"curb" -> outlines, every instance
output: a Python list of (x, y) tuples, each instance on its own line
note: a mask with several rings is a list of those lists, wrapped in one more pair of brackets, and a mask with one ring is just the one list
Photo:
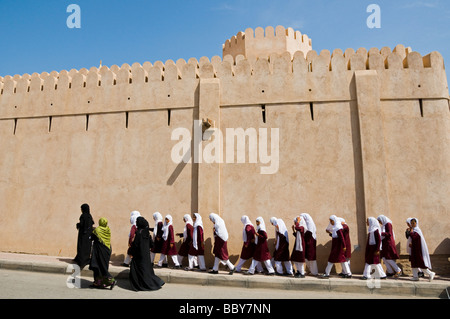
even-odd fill
[[(167, 283), (200, 285), (205, 286), (224, 286), (228, 287), (291, 290), (306, 291), (323, 291), (341, 293), (356, 293), (367, 295), (369, 298), (371, 294), (394, 295), (409, 297), (439, 298), (448, 299), (447, 290), (450, 286), (450, 282), (431, 282), (425, 281), (413, 282), (402, 280), (363, 281), (355, 278), (349, 279), (344, 279), (333, 277), (326, 279), (311, 278), (271, 277), (260, 275), (247, 276), (238, 273), (232, 276), (224, 273), (213, 275), (202, 272), (167, 269), (155, 269), (155, 273)], [(47, 262), (19, 261), (0, 259), (0, 269), (73, 275), (88, 277), (92, 276), (92, 272), (85, 267), (80, 273), (75, 274), (73, 264), (67, 264), (63, 265)], [(128, 279), (129, 273), (129, 268), (111, 265), (109, 269), (111, 275), (117, 279)]]

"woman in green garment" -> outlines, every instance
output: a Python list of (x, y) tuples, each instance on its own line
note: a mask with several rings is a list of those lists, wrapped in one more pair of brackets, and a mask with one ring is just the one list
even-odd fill
[(116, 283), (116, 281), (111, 275), (108, 270), (109, 268), (109, 263), (111, 255), (111, 232), (106, 218), (102, 217), (99, 221), (99, 226), (94, 229), (92, 234), (93, 244), (91, 260), (89, 268), (91, 270), (94, 272), (94, 282), (90, 287), (97, 288), (108, 288), (113, 289)]

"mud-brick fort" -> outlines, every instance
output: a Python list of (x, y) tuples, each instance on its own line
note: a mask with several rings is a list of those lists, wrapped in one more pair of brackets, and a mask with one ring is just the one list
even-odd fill
[[(259, 215), (265, 218), (269, 236), (273, 243), (274, 229), (269, 222), (271, 216), (283, 218), (290, 230), (294, 217), (306, 211), (314, 218), (317, 228), (319, 272), (325, 267), (331, 244), (330, 237), (324, 232), (331, 213), (345, 218), (351, 230), (353, 273), (362, 272), (367, 234), (366, 217), (384, 214), (393, 221), (397, 245), (407, 268), (405, 221), (407, 217), (417, 217), (432, 256), (433, 269), (439, 274), (449, 270), (447, 259), (450, 255), (450, 122), (449, 91), (442, 55), (435, 51), (423, 56), (406, 46), (314, 51), (308, 36), (292, 29), (279, 26), (244, 30), (223, 44), (223, 57), (162, 61), (107, 66), (0, 77), (0, 251), (75, 257), (78, 220), (82, 203), (89, 203), (94, 220), (107, 217), (112, 231), (113, 259), (121, 260), (126, 253), (131, 211), (138, 210), (152, 223), (152, 214), (157, 211), (173, 216), (175, 232), (183, 232), (183, 214), (197, 212), (202, 215), (206, 234), (207, 262), (211, 263), (212, 225), (208, 218), (210, 212), (219, 213), (226, 221), (230, 235), (228, 246), (232, 262), (237, 261), (242, 244), (242, 215), (246, 214), (254, 221)], [(247, 137), (244, 156), (238, 154), (239, 137), (226, 139), (227, 128), (241, 128), (245, 133), (256, 132), (256, 139)], [(189, 148), (180, 150), (183, 160), (174, 161), (174, 149), (182, 138), (172, 135), (179, 127), (190, 133)], [(214, 154), (213, 160), (205, 160), (203, 151)], [(224, 142), (235, 140), (233, 148)]]

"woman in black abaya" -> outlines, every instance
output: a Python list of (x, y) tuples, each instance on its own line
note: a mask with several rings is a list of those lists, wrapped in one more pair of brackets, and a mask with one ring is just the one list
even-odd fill
[(92, 242), (90, 237), (92, 233), (94, 221), (90, 213), (90, 209), (88, 204), (83, 204), (81, 207), (81, 214), (79, 223), (75, 224), (78, 230), (77, 250), (77, 254), (73, 261), (82, 269), (89, 263), (91, 252)]
[(130, 282), (135, 291), (146, 291), (159, 289), (166, 283), (161, 279), (155, 275), (150, 257), (150, 249), (153, 244), (149, 230), (149, 225), (146, 219), (142, 217), (138, 217), (136, 221), (137, 229), (134, 240), (130, 248), (130, 254), (132, 257), (129, 276)]

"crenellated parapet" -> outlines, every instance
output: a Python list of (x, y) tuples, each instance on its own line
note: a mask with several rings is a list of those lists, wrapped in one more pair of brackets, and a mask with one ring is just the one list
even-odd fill
[(344, 51), (337, 49), (332, 52), (324, 50), (319, 53), (311, 49), (307, 53), (298, 50), (293, 54), (288, 52), (270, 54), (266, 57), (245, 56), (240, 54), (236, 56), (226, 55), (223, 59), (218, 56), (197, 59), (160, 61), (140, 63), (117, 65), (86, 69), (55, 72), (48, 72), (0, 77), (0, 118), (13, 118), (76, 114), (115, 112), (155, 109), (186, 108), (196, 107), (198, 103), (197, 89), (200, 79), (215, 78), (220, 79), (222, 93), (220, 102), (224, 105), (247, 105), (265, 103), (286, 103), (306, 101), (326, 101), (349, 100), (353, 98), (349, 88), (354, 72), (358, 70), (376, 70), (380, 78), (382, 98), (388, 99), (431, 98), (448, 98), (448, 88), (443, 59), (440, 53), (436, 52), (423, 56), (400, 44), (394, 48), (348, 49)]
[(278, 26), (274, 29), (271, 25), (264, 29), (259, 27), (254, 30), (251, 28), (247, 28), (245, 32), (241, 32), (226, 41), (223, 45), (223, 57), (230, 55), (234, 58), (240, 55), (249, 58), (258, 58), (267, 57), (271, 54), (276, 53), (281, 54), (288, 51), (292, 57), (295, 52), (300, 51), (304, 52), (306, 55), (312, 48), (312, 40), (305, 34), (303, 34), (299, 31), (295, 31), (291, 28), (285, 28), (282, 26)]

